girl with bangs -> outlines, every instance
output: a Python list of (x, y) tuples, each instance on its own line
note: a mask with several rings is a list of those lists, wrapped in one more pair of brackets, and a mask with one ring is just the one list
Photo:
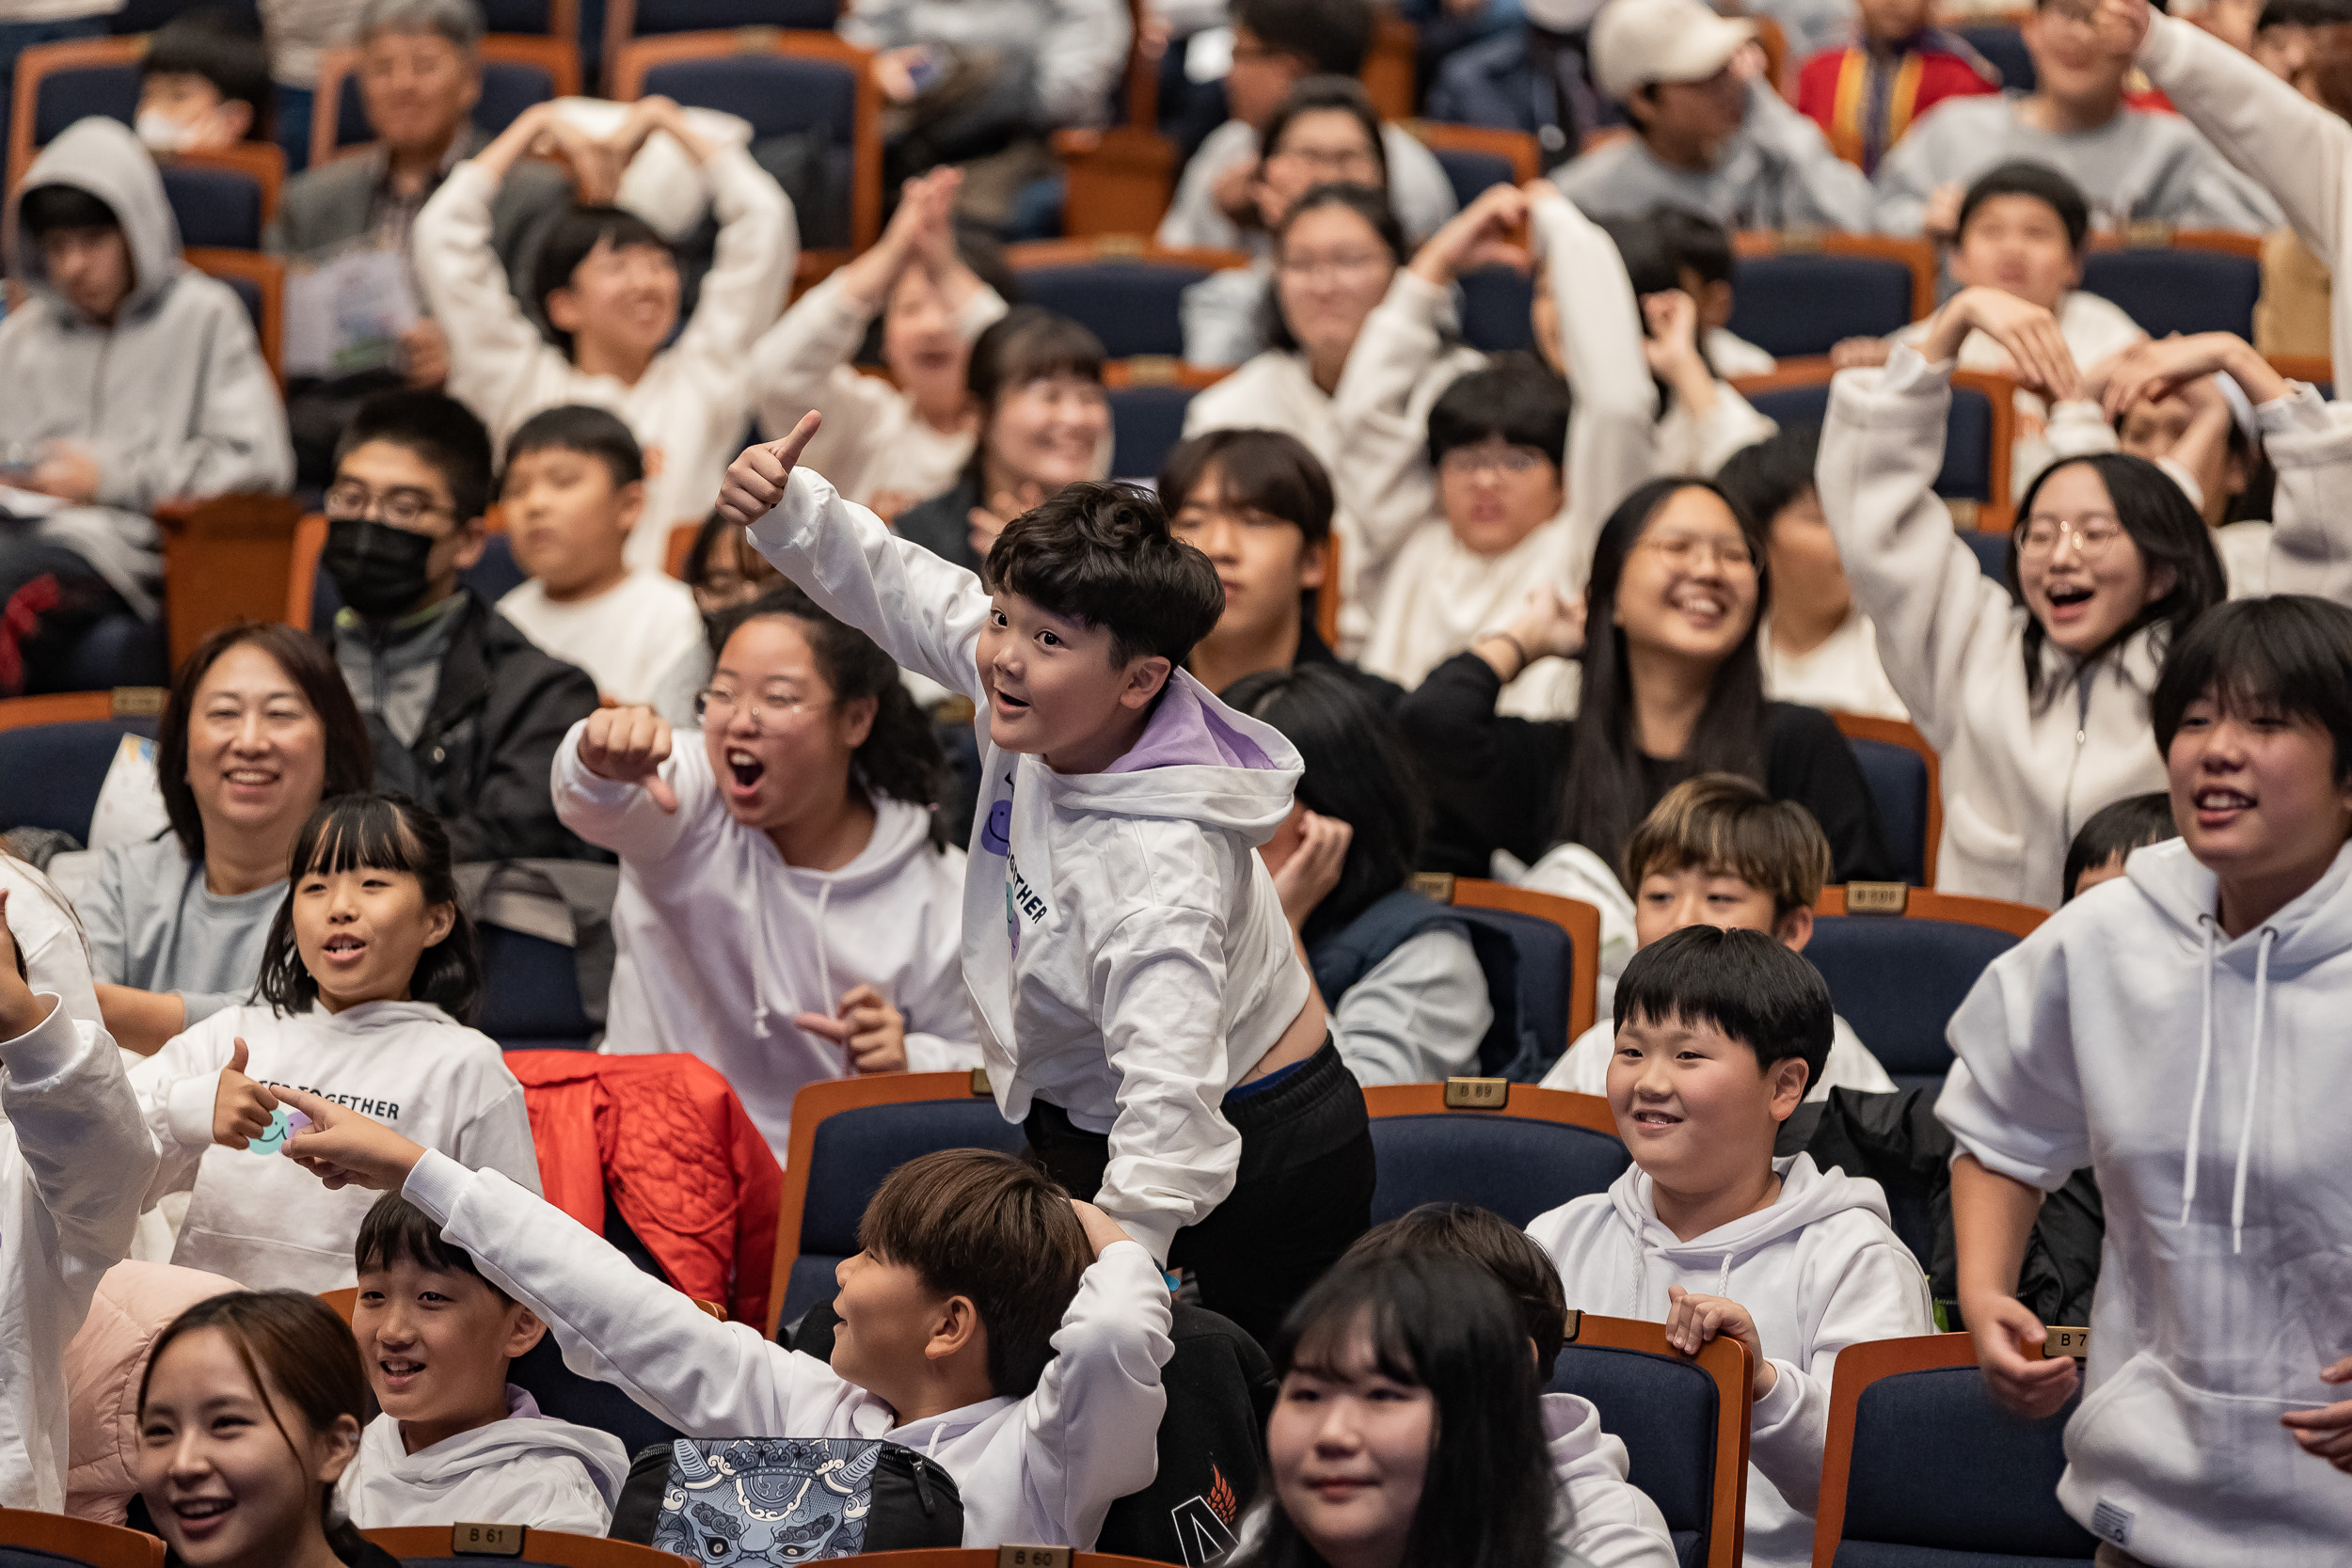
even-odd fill
[(1564, 1508), (1541, 1421), (1534, 1346), (1508, 1295), (1486, 1270), (1454, 1259), (1406, 1256), (1342, 1262), (1295, 1306), (1271, 1349), (1281, 1384), (1267, 1425), (1268, 1483), (1243, 1523), (1231, 1568), (1565, 1568), (1584, 1562), (1553, 1540)]
[(303, 827), (293, 848), (290, 887), (270, 928), (253, 1001), (216, 1011), (167, 1042), (131, 1077), (162, 1158), (148, 1202), (178, 1190), (192, 1194), (171, 1261), (262, 1287), (321, 1291), (355, 1283), (352, 1245), (372, 1199), (360, 1191), (327, 1192), (277, 1154), (287, 1126), (272, 1085), (293, 1085), (356, 1109), (470, 1165), (495, 1167), (535, 1193), (540, 1181), (522, 1091), (491, 1039), (463, 1025), (482, 984), (472, 926), (457, 903), (448, 836), (437, 819), (401, 795), (346, 795), (325, 801)]

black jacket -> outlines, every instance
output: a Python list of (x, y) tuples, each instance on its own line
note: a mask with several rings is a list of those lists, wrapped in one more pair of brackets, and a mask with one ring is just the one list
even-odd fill
[(457, 863), (526, 857), (606, 859), (563, 826), (553, 809), (550, 780), (554, 756), (566, 732), (600, 705), (596, 686), (587, 673), (539, 650), (521, 631), (467, 588), (459, 588), (465, 599), (431, 708), (414, 745), (405, 748), (376, 716), (369, 715), (378, 789), (405, 792), (433, 808), (447, 825)]
[(970, 512), (981, 502), (977, 486), (966, 479), (949, 491), (913, 506), (899, 515), (892, 528), (895, 532), (926, 547), (937, 556), (980, 576), (985, 562), (971, 546)]

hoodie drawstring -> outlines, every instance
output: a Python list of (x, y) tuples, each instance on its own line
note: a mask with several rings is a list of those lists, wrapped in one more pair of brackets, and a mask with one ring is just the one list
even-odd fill
[(2217, 924), (2212, 916), (2200, 914), (2199, 923), (2205, 934), (2201, 1042), (2193, 1086), (2183, 1181), (2184, 1195), (2181, 1224), (2187, 1225), (2196, 1193), (2201, 1122), (2212, 1055), (2213, 1035), (2213, 976), (2218, 936)]
[(1727, 1251), (1723, 1258), (1714, 1292), (1716, 1296), (1728, 1299), (1729, 1295), (1729, 1275), (1731, 1271), (1732, 1256)]
[(2253, 1029), (2245, 1092), (2246, 1098), (2236, 1159), (2232, 1210), (2233, 1253), (2242, 1253), (2242, 1231), (2265, 1032), (2268, 955), (2279, 934), (2274, 927), (2265, 927), (2257, 949)]
[[(2233, 1254), (2242, 1253), (2243, 1224), (2266, 1022), (2269, 955), (2280, 935), (2276, 927), (2265, 926), (2258, 936), (2253, 1018), (2240, 1132), (2235, 1158), (2231, 1217)], [(2212, 1065), (2214, 1027), (2213, 988), (2219, 931), (2213, 916), (2200, 915), (2205, 938), (2201, 1042), (2191, 1103), (2183, 1180), (2184, 1196), (2181, 1221), (2185, 1227), (2190, 1219), (2197, 1190), (2202, 1117)]]

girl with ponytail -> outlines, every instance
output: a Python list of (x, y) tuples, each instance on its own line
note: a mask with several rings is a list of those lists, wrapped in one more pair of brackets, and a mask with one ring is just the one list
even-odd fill
[(935, 817), (946, 767), (930, 721), (914, 704), (894, 663), (866, 637), (832, 617), (787, 582), (719, 623), (716, 670), (695, 701), (702, 731), (680, 736), (649, 707), (604, 709), (578, 725), (560, 748), (552, 781), (558, 815), (575, 832), (620, 856), (623, 875), (612, 916), (617, 949), (604, 1049), (613, 1052), (691, 1052), (721, 1070), (782, 1161), (792, 1098), (805, 1083), (860, 1072), (962, 1069), (980, 1063), (960, 971), (964, 853), (946, 845)]
[(183, 1568), (395, 1568), (394, 1560), (362, 1537), (335, 1505), (335, 1486), (358, 1451), (367, 1390), (356, 1342), (342, 1320), (315, 1296), (290, 1291), (226, 1293), (197, 1304), (176, 1318), (156, 1338), (140, 1384), (137, 1473), (141, 1495), (154, 1528)]

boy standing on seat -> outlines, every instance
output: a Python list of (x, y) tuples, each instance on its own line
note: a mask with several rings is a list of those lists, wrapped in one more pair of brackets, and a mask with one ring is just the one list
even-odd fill
[(1173, 537), (1158, 500), (1130, 486), (1076, 483), (1007, 526), (987, 557), (987, 583), (903, 539), (795, 462), (818, 422), (812, 414), (784, 442), (749, 448), (730, 468), (719, 509), (828, 611), (868, 633), (895, 658), (978, 704), (982, 776), (964, 902), (963, 960), (997, 1102), (1064, 1186), (1089, 1195), (1163, 1263), (1195, 1268), (1205, 1305), (1264, 1340), (1308, 1285), (1368, 1226), (1374, 1162), (1362, 1097), (1329, 1040), (1325, 1013), (1257, 850), (1287, 816), (1301, 763), (1277, 730), (1225, 708), (1182, 665), (1222, 611), (1222, 589), (1208, 559)]
[(1581, 1197), (1534, 1219), (1528, 1231), (1558, 1265), (1570, 1307), (1664, 1323), (1669, 1341), (1688, 1354), (1720, 1335), (1745, 1344), (1754, 1376), (1745, 1560), (1758, 1568), (1809, 1565), (1835, 1358), (1849, 1344), (1933, 1332), (1929, 1289), (1919, 1264), (1892, 1230), (1878, 1183), (1818, 1168), (1807, 1154), (1774, 1159), (1774, 1140), (1829, 1053), (1833, 1016), (1825, 983), (1810, 964), (1768, 934), (1698, 925), (1645, 947), (1629, 964), (1615, 994), (1617, 1049), (1608, 1073), (1608, 1100), (1634, 1164), (1606, 1193)]

